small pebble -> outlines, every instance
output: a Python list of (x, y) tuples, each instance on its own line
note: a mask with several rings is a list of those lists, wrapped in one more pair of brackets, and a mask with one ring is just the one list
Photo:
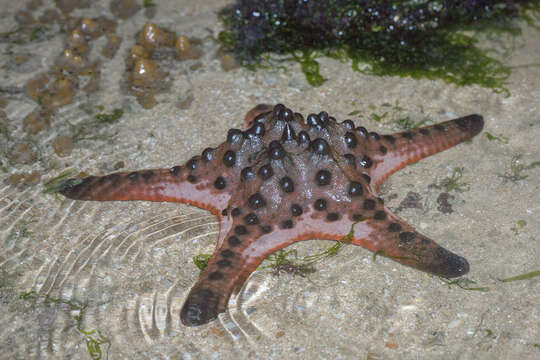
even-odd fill
[(9, 159), (10, 164), (13, 165), (24, 164), (28, 164), (32, 163), (36, 161), (38, 156), (37, 152), (28, 144), (24, 143), (18, 143), (14, 145), (10, 152)]
[(60, 135), (53, 140), (52, 145), (53, 148), (56, 154), (60, 157), (64, 157), (68, 156), (72, 153), (73, 147), (73, 141), (72, 137), (63, 135)]

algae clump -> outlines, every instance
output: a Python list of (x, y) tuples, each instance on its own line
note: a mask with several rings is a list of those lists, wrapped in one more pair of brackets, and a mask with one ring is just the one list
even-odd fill
[(241, 64), (252, 67), (268, 57), (264, 54), (273, 53), (288, 55), (300, 63), (308, 81), (316, 87), (324, 82), (315, 59), (318, 54), (344, 59), (351, 58), (354, 70), (377, 75), (395, 75), (419, 78), (439, 79), (459, 85), (477, 84), (499, 92), (506, 91), (504, 85), (510, 73), (510, 69), (478, 47), (476, 38), (463, 32), (482, 30), (520, 34), (519, 26), (512, 20), (517, 17), (524, 18), (531, 26), (540, 16), (540, 1), (489, 0), (441, 1), (414, 0), (406, 1), (361, 0), (332, 0), (326, 1), (304, 0), (239, 0), (234, 4), (224, 9), (219, 13), (226, 29), (218, 37), (226, 51), (232, 51)]

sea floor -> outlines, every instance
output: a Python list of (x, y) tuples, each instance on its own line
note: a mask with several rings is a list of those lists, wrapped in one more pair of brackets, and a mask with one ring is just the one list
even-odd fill
[[(102, 59), (99, 90), (89, 95), (80, 92), (52, 118), (50, 127), (32, 136), (23, 131), (23, 119), (39, 105), (24, 95), (25, 83), (36, 75), (49, 69), (63, 48), (66, 34), (60, 31), (27, 43), (0, 42), (0, 93), (9, 101), (3, 109), (9, 121), (11, 139), (2, 138), (2, 171), (0, 175), (0, 359), (82, 359), (94, 357), (116, 359), (540, 359), (540, 277), (502, 283), (505, 278), (540, 270), (540, 166), (534, 166), (540, 159), (540, 33), (524, 24), (522, 36), (506, 39), (511, 50), (502, 60), (512, 68), (507, 96), (477, 86), (459, 87), (442, 82), (395, 77), (375, 77), (352, 71), (350, 63), (320, 58), (320, 72), (327, 79), (321, 87), (310, 87), (296, 62), (284, 62), (284, 69), (223, 70), (214, 38), (221, 29), (215, 13), (230, 1), (158, 1), (152, 22), (180, 34), (201, 39), (202, 58), (191, 60), (166, 62), (172, 87), (156, 97), (159, 104), (147, 111), (124, 89), (124, 59), (135, 40), (135, 35), (148, 20), (143, 10), (118, 24), (116, 32), (123, 40), (113, 59)], [(136, 202), (79, 202), (43, 192), (45, 182), (67, 170), (95, 174), (179, 165), (206, 148), (223, 142), (228, 128), (241, 128), (244, 114), (257, 103), (282, 103), (303, 114), (325, 110), (340, 121), (350, 117), (358, 124), (383, 134), (401, 131), (399, 119), (434, 123), (474, 113), (484, 115), (485, 130), (474, 139), (408, 167), (393, 175), (382, 188), (382, 197), (396, 213), (439, 244), (468, 259), (472, 270), (458, 283), (450, 284), (439, 278), (411, 269), (352, 245), (343, 246), (337, 254), (314, 263), (315, 272), (302, 276), (260, 267), (217, 320), (200, 327), (183, 327), (178, 315), (188, 292), (200, 274), (192, 257), (214, 251), (218, 228), (217, 219), (208, 212), (183, 204)], [(124, 109), (121, 119), (99, 130), (98, 136), (75, 142), (71, 152), (61, 158), (51, 145), (58, 136), (69, 133), (71, 124), (92, 120), (96, 112), (110, 113), (115, 108)], [(16, 27), (14, 16), (26, 3), (0, 0), (0, 34)], [(36, 148), (37, 158), (29, 164), (9, 162), (9, 150), (19, 140)], [(84, 9), (74, 9), (72, 17), (110, 15), (108, 2), (99, 1)], [(295, 245), (300, 256), (322, 252), (334, 243), (316, 240)], [(37, 171), (42, 175), (38, 184), (12, 185), (10, 175)], [(23, 53), (30, 57), (30, 65), (20, 66), (15, 57)], [(54, 8), (54, 2), (46, 0), (40, 9)], [(97, 38), (95, 48), (106, 42)]]

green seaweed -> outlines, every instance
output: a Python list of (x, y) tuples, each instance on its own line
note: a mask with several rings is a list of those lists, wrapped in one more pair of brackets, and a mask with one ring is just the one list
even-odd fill
[(488, 140), (491, 141), (498, 141), (508, 145), (509, 142), (509, 138), (503, 135), (504, 134), (494, 135), (486, 131), (485, 133)]
[(100, 123), (107, 124), (111, 124), (117, 122), (123, 115), (123, 110), (119, 108), (114, 108), (111, 114), (103, 113), (95, 114), (94, 117)]
[(157, 5), (151, 0), (144, 0), (143, 3), (143, 7), (146, 8), (153, 7)]
[(10, 231), (5, 240), (5, 244), (8, 244), (16, 240), (22, 239), (29, 238), (32, 234), (28, 227), (28, 225), (36, 221), (33, 217), (28, 218), (30, 219), (23, 219), (20, 224), (16, 226)]
[(211, 254), (207, 254), (203, 253), (201, 254), (199, 254), (193, 257), (193, 261), (196, 266), (198, 267), (201, 272), (205, 269), (212, 255)]
[(535, 277), (540, 276), (540, 270), (536, 270), (538, 271), (534, 271), (526, 273), (511, 277), (502, 279), (498, 279), (499, 281), (504, 282), (509, 282), (521, 280), (527, 280)]
[(445, 341), (446, 333), (442, 331), (435, 331), (430, 334), (432, 336), (423, 342), (423, 345), (426, 347), (441, 346), (445, 346)]
[[(85, 140), (105, 140), (113, 138), (117, 133), (102, 133), (103, 127), (117, 122), (123, 115), (123, 109), (116, 108), (110, 113), (98, 113), (94, 115), (92, 119), (84, 120), (77, 124), (72, 124), (68, 121), (67, 123), (70, 129), (70, 135), (72, 138), (73, 143), (79, 142)], [(98, 110), (103, 111), (103, 106), (97, 106)]]
[(22, 32), (23, 28), (19, 27), (17, 29), (5, 32), (0, 32), (0, 40), (3, 41), (10, 41), (16, 44), (19, 43), (12, 39), (11, 40), (12, 35), (16, 35), (21, 32)]
[(442, 277), (440, 277), (441, 281), (449, 287), (455, 285), (462, 289), (472, 291), (486, 292), (490, 291), (490, 287), (481, 286), (479, 287), (475, 286), (471, 286), (472, 284), (476, 284), (476, 282), (465, 277), (463, 277), (455, 279), (450, 279)]
[(297, 249), (287, 250), (282, 249), (273, 254), (268, 256), (266, 260), (271, 264), (262, 267), (265, 268), (273, 268), (275, 276), (281, 272), (285, 272), (300, 276), (304, 276), (315, 271), (313, 265), (317, 262), (329, 257), (337, 255), (337, 254), (343, 245), (341, 242), (336, 241), (336, 243), (323, 251), (315, 254), (304, 256), (298, 256)]
[(4, 291), (13, 286), (15, 282), (15, 276), (14, 275), (9, 273), (6, 269), (2, 268), (0, 268), (0, 291)]
[[(437, 79), (460, 86), (475, 84), (509, 95), (505, 85), (512, 69), (488, 54), (494, 50), (478, 48), (478, 38), (486, 38), (494, 44), (504, 34), (515, 37), (522, 34), (516, 19), (523, 19), (531, 26), (539, 28), (540, 8), (538, 0), (520, 1), (491, 1), (484, 5), (475, 1), (464, 5), (458, 1), (445, 2), (435, 1), (410, 2), (333, 0), (325, 2), (284, 0), (274, 1), (239, 1), (221, 10), (219, 17), (226, 29), (217, 36), (225, 51), (233, 52), (239, 62), (245, 66), (256, 68), (263, 57), (270, 53), (276, 53), (299, 62), (308, 82), (316, 87), (324, 83), (316, 58), (319, 54), (344, 61), (351, 60), (353, 70), (371, 75)], [(375, 16), (373, 11), (380, 12), (382, 16)]]
[(267, 257), (266, 261), (270, 262), (270, 265), (262, 267), (268, 267), (273, 269), (273, 273), (277, 275), (281, 272), (285, 272), (290, 274), (297, 275), (304, 277), (309, 273), (315, 272), (315, 270), (312, 263), (304, 261), (304, 257), (299, 257), (297, 252), (295, 249), (286, 251), (281, 249), (275, 253)]
[(525, 227), (527, 223), (525, 220), (520, 220), (516, 222), (516, 223), (511, 229), (514, 233), (514, 235), (518, 235), (521, 229)]
[(35, 301), (42, 300), (44, 304), (52, 303), (58, 305), (62, 304), (69, 306), (71, 311), (75, 311), (79, 313), (72, 318), (76, 321), (76, 328), (78, 332), (84, 336), (87, 349), (91, 359), (96, 360), (102, 359), (103, 353), (101, 346), (107, 344), (106, 354), (105, 359), (108, 359), (109, 350), (111, 345), (110, 339), (103, 335), (103, 334), (99, 329), (87, 330), (82, 327), (83, 318), (87, 305), (81, 305), (69, 300), (51, 297), (47, 294), (43, 295), (34, 291), (30, 291), (20, 295), (20, 298), (24, 300), (33, 300)]
[(0, 42), (7, 42), (11, 44), (15, 44), (19, 45), (24, 44), (31, 42), (38, 42), (48, 40), (54, 36), (54, 27), (48, 25), (43, 23), (35, 23), (33, 24), (29, 24), (24, 26), (20, 26), (15, 29), (11, 31), (3, 32), (0, 33)]
[(469, 190), (469, 184), (465, 182), (460, 182), (463, 175), (463, 168), (453, 168), (451, 175), (446, 178), (442, 180), (440, 186), (442, 186), (446, 192), (456, 191), (457, 192), (464, 192)]
[(30, 34), (30, 41), (36, 41), (41, 39), (44, 38), (48, 30), (47, 28), (41, 25), (33, 28)]
[(7, 124), (1, 123), (0, 124), (0, 134), (4, 136), (5, 136), (8, 141), (12, 140), (12, 138), (10, 134), (9, 128), (8, 128)]
[[(480, 286), (470, 286), (477, 283), (476, 282), (465, 277), (463, 277), (456, 279), (449, 279), (442, 277), (439, 278), (449, 287), (455, 285), (462, 289), (467, 290), (485, 292), (490, 291), (490, 287)], [(534, 271), (503, 279), (496, 279), (502, 283), (522, 280), (527, 280), (535, 277), (540, 276), (540, 270), (536, 270), (538, 271)]]
[(304, 50), (300, 51), (301, 55), (298, 55), (296, 51), (292, 53), (293, 58), (299, 63), (308, 83), (313, 86), (320, 86), (324, 81), (323, 77), (319, 74), (319, 65), (315, 59), (317, 56), (317, 51), (313, 50)]
[(49, 180), (44, 183), (44, 188), (42, 192), (44, 194), (54, 194), (58, 193), (65, 188), (75, 186), (79, 184), (84, 180), (81, 179), (73, 178), (77, 173), (73, 170), (66, 170), (55, 177)]
[[(378, 114), (374, 112), (370, 114), (370, 118), (375, 121), (388, 123), (402, 130), (408, 130), (419, 127), (425, 125), (425, 120), (414, 120), (406, 113), (406, 109), (400, 106), (398, 99), (394, 104), (388, 103), (384, 103), (379, 106), (385, 110), (382, 114)], [(373, 111), (377, 109), (376, 105), (370, 103), (369, 108)]]
[(395, 124), (400, 128), (404, 130), (408, 130), (420, 127), (424, 125), (426, 121), (422, 120), (416, 120), (416, 121), (410, 118), (410, 116), (401, 116), (403, 117), (399, 117), (392, 121)]
[(499, 173), (499, 177), (503, 178), (505, 182), (506, 181), (511, 181), (515, 183), (521, 180), (528, 178), (528, 175), (523, 174), (524, 171), (528, 170), (540, 165), (540, 161), (534, 161), (526, 165), (521, 161), (523, 154), (519, 154), (513, 156), (511, 160), (510, 167), (510, 171), (502, 175)]
[(44, 170), (44, 172), (49, 172), (57, 169), (61, 167), (62, 166), (62, 162), (60, 160), (56, 158), (43, 157), (39, 159), (42, 166)]
[(540, 30), (540, 24), (539, 26), (540, 18), (540, 3), (533, 1), (524, 1), (520, 4), (521, 10), (521, 16), (523, 20), (525, 20), (528, 25), (529, 26), (537, 30)]
[(351, 225), (349, 233), (322, 252), (301, 257), (298, 256), (297, 250), (286, 250), (280, 249), (275, 253), (270, 255), (265, 259), (271, 264), (261, 267), (264, 268), (271, 268), (274, 270), (274, 274), (277, 275), (281, 272), (285, 272), (297, 275), (304, 276), (315, 271), (313, 265), (323, 259), (337, 255), (342, 246), (352, 241), (354, 234), (354, 226), (360, 221), (356, 221)]
[(371, 113), (370, 116), (371, 119), (377, 122), (381, 122), (388, 117), (388, 112), (385, 112), (381, 114), (373, 113)]
[[(349, 55), (352, 60), (352, 69), (363, 74), (381, 76), (389, 76), (410, 77), (414, 79), (420, 79), (425, 78), (431, 80), (441, 79), (447, 83), (452, 83), (458, 86), (467, 86), (475, 84), (492, 90), (497, 93), (502, 93), (508, 96), (509, 92), (505, 86), (507, 80), (511, 72), (510, 68), (498, 60), (489, 57), (485, 51), (475, 47), (477, 40), (469, 35), (457, 34), (447, 34), (443, 39), (433, 39), (432, 44), (426, 43), (426, 47), (433, 47), (430, 51), (437, 56), (432, 57), (430, 53), (416, 54), (420, 58), (424, 57), (428, 59), (425, 64), (408, 63), (401, 59), (394, 62), (375, 57), (370, 53), (354, 49), (349, 49)], [(415, 58), (415, 54), (408, 54), (411, 58)], [(371, 66), (362, 66), (367, 63)]]

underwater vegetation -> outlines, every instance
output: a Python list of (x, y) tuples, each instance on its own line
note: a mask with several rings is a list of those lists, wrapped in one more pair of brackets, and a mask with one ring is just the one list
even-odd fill
[(311, 85), (319, 85), (324, 81), (318, 72), (318, 65), (315, 59), (317, 53), (339, 58), (351, 58), (354, 70), (379, 75), (394, 75), (431, 78), (439, 78), (458, 85), (478, 84), (502, 92), (504, 83), (511, 70), (476, 46), (477, 39), (462, 31), (488, 28), (518, 34), (520, 28), (510, 21), (519, 16), (524, 17), (531, 24), (540, 17), (540, 1), (494, 0), (440, 0), (434, 1), (420, 0), (398, 1), (370, 0), (330, 0), (326, 1), (304, 0), (239, 0), (234, 4), (225, 8), (219, 13), (225, 27), (219, 38), (225, 49), (232, 52), (243, 65), (257, 66), (267, 53), (290, 54), (299, 62)]

